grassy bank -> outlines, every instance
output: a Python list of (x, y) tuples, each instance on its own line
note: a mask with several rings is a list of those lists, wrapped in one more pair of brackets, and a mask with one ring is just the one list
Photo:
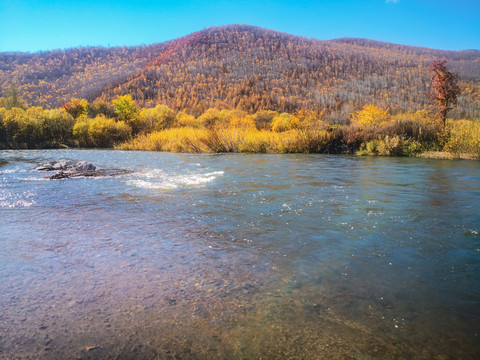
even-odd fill
[(469, 159), (480, 159), (480, 120), (448, 120), (445, 125), (430, 112), (425, 110), (413, 112), (390, 114), (389, 110), (367, 105), (342, 119), (333, 118), (325, 111), (302, 110), (293, 114), (270, 111), (262, 111), (252, 114), (236, 109), (208, 109), (199, 118), (182, 112), (177, 113), (162, 104), (154, 108), (144, 109), (137, 108), (130, 96), (123, 96), (110, 103), (97, 102), (90, 104), (84, 100), (74, 99), (59, 109), (28, 108), (24, 107), (0, 108), (0, 148), (9, 149), (66, 147), (87, 147), (176, 152), (207, 152), (212, 153), (235, 152), (262, 153), (344, 153), (361, 155), (392, 156), (417, 156), (434, 158)]
[(116, 145), (117, 149), (134, 150), (186, 152), (214, 152), (287, 153), (345, 153), (366, 156), (414, 156), (453, 159), (480, 159), (480, 121), (456, 120), (449, 120), (445, 127), (428, 111), (401, 113), (392, 116), (385, 110), (372, 107), (367, 107), (351, 116), (349, 124), (333, 124), (321, 119), (293, 114), (276, 114), (269, 112), (251, 115), (234, 110), (211, 110), (207, 116), (192, 120), (187, 124), (174, 123), (172, 128), (142, 134), (122, 144)]
[(117, 146), (116, 149), (131, 150), (164, 151), (183, 152), (208, 152), (217, 153), (236, 152), (259, 153), (325, 153), (333, 149), (333, 144), (338, 137), (337, 132), (321, 131), (312, 131), (293, 129), (280, 133), (266, 130), (234, 128), (204, 129), (185, 127), (183, 128), (174, 128), (139, 136), (126, 143)]

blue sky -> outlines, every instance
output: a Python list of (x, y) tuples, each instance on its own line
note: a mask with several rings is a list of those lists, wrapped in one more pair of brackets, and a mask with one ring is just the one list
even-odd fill
[(342, 37), (359, 37), (404, 44), (453, 50), (480, 48), (480, 0), (387, 0), (337, 1), (237, 0), (233, 1), (219, 0), (175, 1), (125, 0), (0, 0), (0, 51), (33, 51), (99, 45), (108, 46), (148, 44), (174, 39), (211, 26), (234, 24), (250, 24), (312, 38), (327, 39)]

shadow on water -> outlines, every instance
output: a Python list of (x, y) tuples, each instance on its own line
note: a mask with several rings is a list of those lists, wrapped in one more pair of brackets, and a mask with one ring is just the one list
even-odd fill
[(0, 168), (5, 166), (9, 164), (9, 161), (8, 161), (4, 159), (0, 158)]
[[(419, 359), (477, 359), (480, 354), (478, 335), (480, 319), (479, 248), (480, 168), (477, 163), (444, 163), (410, 159), (359, 158), (336, 156), (229, 155), (219, 156), (91, 151), (42, 152), (42, 159), (73, 158), (138, 172), (117, 178), (50, 180), (33, 178), (29, 171), (2, 174), (1, 195), (8, 199), (9, 193), (32, 200), (23, 206), (0, 207), (2, 239), (0, 249), (0, 357), (20, 359), (56, 359), (60, 358), (101, 359)], [(35, 160), (38, 153), (24, 152), (19, 158)], [(28, 169), (15, 159), (8, 166)]]

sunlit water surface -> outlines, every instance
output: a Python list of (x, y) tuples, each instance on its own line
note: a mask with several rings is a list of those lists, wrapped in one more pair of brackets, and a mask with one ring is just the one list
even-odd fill
[[(57, 150), (53, 151), (0, 151), (0, 357), (7, 359), (321, 359), (479, 359), (480, 351), (480, 162), (309, 155), (201, 155), (108, 151)], [(132, 169), (132, 173), (118, 177), (47, 180), (42, 173), (28, 170), (37, 163), (64, 158), (90, 161), (100, 168)]]

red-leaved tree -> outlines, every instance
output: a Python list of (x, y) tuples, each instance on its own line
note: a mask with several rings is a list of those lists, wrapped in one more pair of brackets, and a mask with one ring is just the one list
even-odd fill
[(433, 61), (429, 67), (431, 72), (430, 77), (432, 82), (431, 86), (434, 90), (432, 97), (437, 108), (438, 117), (443, 121), (445, 127), (447, 113), (457, 105), (457, 98), (460, 93), (460, 90), (458, 86), (458, 79), (457, 75), (449, 71), (446, 66), (446, 60), (441, 61)]

